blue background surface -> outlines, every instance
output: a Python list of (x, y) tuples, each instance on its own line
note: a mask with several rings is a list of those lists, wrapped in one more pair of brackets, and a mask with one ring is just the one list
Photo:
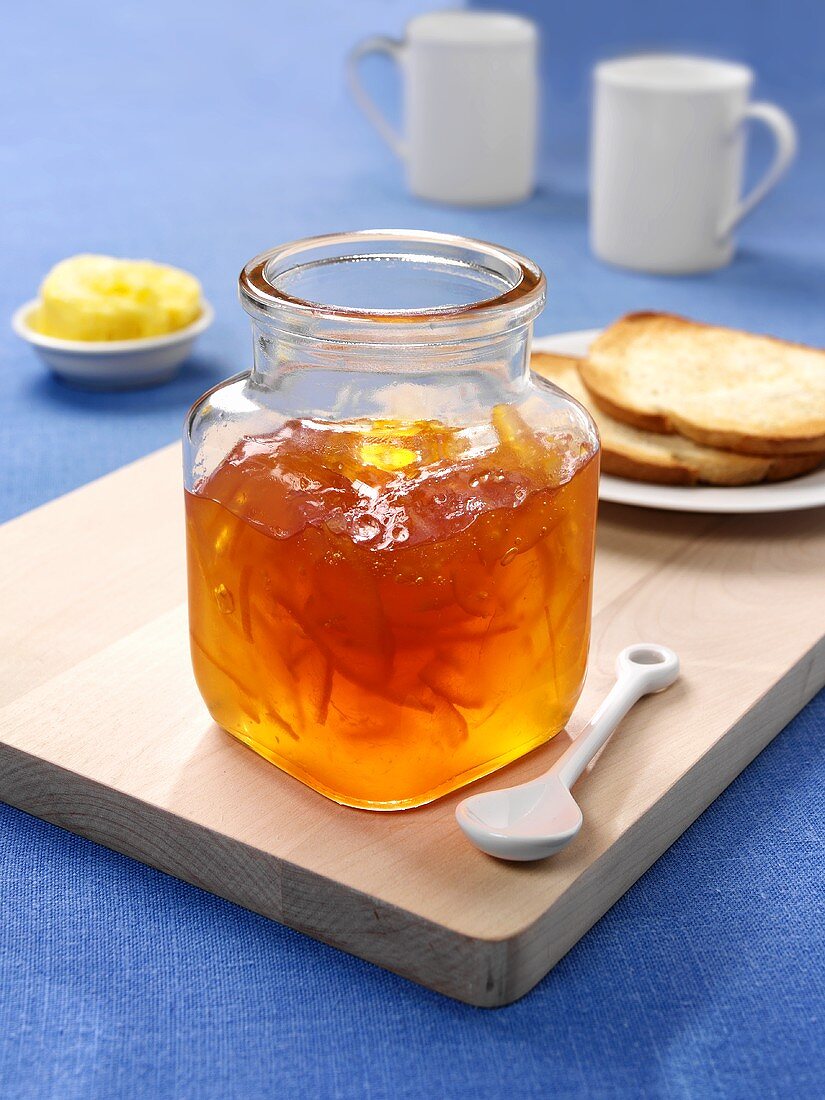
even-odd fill
[[(234, 294), (242, 262), (269, 245), (309, 233), (381, 225), (453, 230), (500, 241), (534, 256), (548, 272), (551, 293), (538, 333), (600, 325), (628, 308), (663, 308), (825, 345), (825, 77), (825, 10), (813, 0), (678, 4), (646, 2), (513, 5), (542, 18), (546, 90), (539, 191), (527, 204), (502, 210), (458, 210), (418, 203), (405, 195), (400, 168), (349, 102), (342, 79), (342, 54), (367, 32), (397, 33), (420, 5), (411, 0), (299, 3), (49, 3), (5, 9), (0, 87), (0, 184), (3, 251), (0, 312), (7, 319), (55, 261), (80, 250), (165, 259), (198, 273), (218, 318), (181, 378), (167, 387), (126, 396), (83, 395), (59, 385), (7, 328), (0, 335), (0, 518), (9, 518), (176, 438), (186, 405), (211, 384), (249, 364), (249, 329)], [(495, 1013), (460, 1006), (11, 809), (0, 807), (0, 1092), (4, 1097), (257, 1096), (500, 1096), (811, 1096), (823, 1093), (823, 746), (825, 699), (813, 702), (526, 999)], [(706, 50), (751, 61), (759, 72), (758, 94), (788, 107), (800, 125), (802, 151), (791, 175), (744, 226), (733, 266), (702, 278), (658, 279), (606, 269), (588, 255), (586, 232), (586, 77), (592, 59), (631, 48), (664, 45)], [(394, 76), (377, 60), (365, 74), (379, 96), (394, 99)], [(755, 172), (769, 151), (757, 137), (752, 157)]]

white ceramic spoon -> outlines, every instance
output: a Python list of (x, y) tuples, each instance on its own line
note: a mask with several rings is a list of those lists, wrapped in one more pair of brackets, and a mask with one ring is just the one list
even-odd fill
[(583, 822), (581, 810), (569, 790), (630, 709), (642, 696), (664, 690), (679, 677), (679, 659), (673, 651), (663, 646), (645, 643), (628, 646), (618, 656), (616, 665), (617, 681), (586, 727), (548, 771), (536, 779), (513, 787), (477, 794), (464, 799), (456, 808), (456, 819), (462, 830), (476, 847), (497, 858), (514, 861), (528, 861), (542, 859), (558, 852), (578, 834)]

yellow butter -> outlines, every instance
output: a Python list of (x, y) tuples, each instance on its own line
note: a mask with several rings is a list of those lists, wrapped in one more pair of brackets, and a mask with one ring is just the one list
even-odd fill
[(72, 257), (57, 264), (47, 275), (40, 288), (40, 305), (28, 321), (34, 329), (46, 335), (67, 339), (87, 341), (106, 341), (144, 338), (173, 332), (193, 322), (201, 313), (201, 288), (198, 280), (186, 272), (170, 266), (147, 261), (122, 260), (106, 256), (86, 254)]

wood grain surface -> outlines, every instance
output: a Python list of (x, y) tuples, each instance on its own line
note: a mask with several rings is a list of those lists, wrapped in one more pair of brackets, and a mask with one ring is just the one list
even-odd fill
[[(683, 679), (664, 695), (640, 703), (575, 790), (586, 820), (577, 841), (559, 855), (538, 865), (503, 864), (472, 849), (452, 821), (460, 793), (418, 810), (381, 815), (338, 807), (290, 778), (214, 726), (205, 710), (190, 673), (185, 607), (183, 509), (178, 447), (170, 447), (0, 528), (0, 654), (0, 799), (463, 1001), (486, 1006), (506, 1004), (528, 991), (825, 683), (825, 511), (749, 517), (706, 517), (602, 506), (599, 523), (593, 646), (587, 684), (569, 732), (574, 735), (612, 681), (614, 655), (632, 641), (670, 644), (682, 657)], [(482, 789), (530, 778), (546, 768), (570, 741), (567, 733), (475, 788)]]

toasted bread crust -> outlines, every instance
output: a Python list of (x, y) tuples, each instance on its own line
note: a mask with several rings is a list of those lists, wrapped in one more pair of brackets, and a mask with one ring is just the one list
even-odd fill
[(825, 452), (825, 351), (767, 336), (758, 336), (719, 326), (706, 325), (670, 314), (644, 312), (625, 315), (597, 338), (580, 370), (584, 381), (601, 408), (614, 418), (646, 431), (680, 434), (703, 445), (756, 456), (803, 455)]
[[(585, 370), (580, 369), (580, 374), (589, 399), (589, 407), (595, 406), (614, 419), (629, 425), (641, 431), (649, 431), (657, 434), (668, 435), (676, 434), (676, 430), (673, 426), (671, 418), (660, 414), (640, 412), (634, 409), (626, 409), (618, 405), (608, 397), (592, 390), (587, 383)], [(585, 361), (581, 360), (582, 368), (585, 366)]]
[(823, 463), (823, 453), (812, 453), (805, 455), (778, 456), (771, 464), (763, 480), (770, 482), (775, 482), (794, 478), (810, 472)]
[(590, 409), (599, 429), (602, 443), (602, 469), (604, 473), (651, 483), (687, 486), (703, 483), (724, 486), (755, 484), (761, 481), (779, 481), (806, 473), (820, 464), (824, 455), (816, 453), (799, 456), (750, 456), (701, 445), (675, 434), (658, 433), (635, 427), (610, 416), (599, 402), (593, 401), (579, 374), (584, 361), (565, 356), (535, 351), (531, 364), (536, 373), (554, 383)]
[(676, 464), (656, 466), (636, 459), (628, 455), (613, 451), (602, 445), (601, 471), (606, 474), (649, 483), (684, 486), (691, 486), (700, 483), (696, 473), (688, 467)]
[(671, 429), (701, 444), (757, 457), (783, 456), (788, 457), (806, 457), (811, 454), (818, 453), (820, 458), (825, 457), (825, 433), (805, 436), (798, 435), (793, 438), (763, 435), (749, 435), (741, 432), (703, 429), (692, 420), (674, 415), (669, 418)]

